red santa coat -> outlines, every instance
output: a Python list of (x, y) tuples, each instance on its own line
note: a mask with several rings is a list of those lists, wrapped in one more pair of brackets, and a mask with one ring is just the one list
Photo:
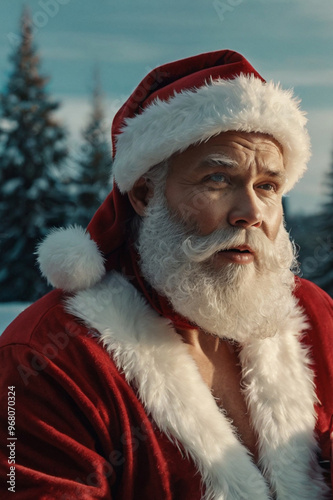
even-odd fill
[[(332, 300), (313, 284), (300, 279), (296, 292), (297, 299), (308, 317), (296, 306), (290, 320), (290, 330), (270, 339), (252, 342), (242, 348), (241, 357), (246, 395), (253, 424), (259, 435), (261, 473), (234, 433), (231, 424), (218, 408), (180, 337), (169, 322), (155, 313), (134, 288), (120, 274), (112, 273), (93, 288), (68, 296), (57, 290), (47, 295), (21, 314), (1, 336), (1, 475), (9, 480), (15, 478), (15, 499), (40, 499), (195, 500), (200, 498), (267, 500), (270, 496), (268, 484), (278, 500), (313, 499), (326, 498), (325, 487), (317, 467), (317, 456), (327, 463), (330, 459), (333, 406), (333, 325)], [(8, 436), (7, 395), (15, 391), (15, 436)], [(11, 498), (10, 483), (1, 483), (0, 498)], [(9, 458), (15, 460), (14, 476), (10, 476)], [(318, 445), (317, 450), (313, 432), (315, 426)], [(316, 395), (313, 389), (313, 373)]]

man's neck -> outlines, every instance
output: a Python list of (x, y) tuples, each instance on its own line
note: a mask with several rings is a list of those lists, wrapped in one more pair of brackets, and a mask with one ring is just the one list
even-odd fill
[(203, 352), (210, 351), (215, 352), (218, 348), (222, 340), (218, 337), (205, 332), (199, 328), (193, 328), (189, 329), (177, 328), (177, 333), (179, 333), (183, 339), (185, 343), (197, 349), (201, 349)]
[(234, 365), (239, 365), (237, 353), (237, 347), (229, 342), (218, 337), (205, 332), (199, 328), (185, 329), (178, 328), (177, 331), (181, 336), (185, 344), (187, 344), (189, 352), (195, 361), (203, 379), (211, 390), (213, 387), (213, 381), (217, 372), (220, 372), (220, 366), (223, 366), (223, 372), (219, 373), (220, 378), (228, 375), (228, 371), (232, 368), (234, 372)]

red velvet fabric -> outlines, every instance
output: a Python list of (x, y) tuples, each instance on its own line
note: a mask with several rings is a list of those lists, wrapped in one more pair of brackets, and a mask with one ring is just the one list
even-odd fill
[[(90, 332), (64, 311), (62, 303), (63, 295), (55, 290), (40, 300), (18, 317), (0, 338), (0, 361), (1, 365), (0, 386), (2, 404), (0, 412), (0, 457), (1, 477), (5, 478), (9, 472), (7, 440), (7, 395), (9, 386), (14, 386), (16, 395), (15, 458), (15, 476), (16, 488), (14, 497), (21, 500), (56, 499), (79, 499), (83, 500), (102, 499), (132, 500), (147, 499), (171, 500), (176, 498), (196, 500), (200, 498), (200, 479), (191, 461), (183, 460), (180, 451), (163, 435), (148, 418), (132, 387), (127, 384), (123, 374), (119, 373), (109, 355), (97, 341), (94, 332)], [(3, 480), (0, 487), (0, 499), (13, 498)]]
[[(16, 498), (20, 500), (64, 499), (171, 500), (199, 500), (201, 496), (200, 477), (190, 459), (184, 458), (178, 449), (156, 427), (149, 419), (136, 395), (135, 389), (127, 384), (123, 374), (118, 372), (111, 358), (96, 339), (96, 332), (88, 330), (65, 312), (62, 303), (64, 298), (60, 291), (53, 291), (30, 307), (15, 320), (0, 338), (0, 393), (2, 402), (0, 412), (0, 457), (1, 477), (6, 478), (9, 472), (7, 440), (7, 398), (9, 386), (15, 386), (16, 399), (15, 456), (16, 494), (8, 493), (6, 481), (1, 481), (0, 498)], [(299, 279), (296, 294), (309, 316), (310, 327), (302, 341), (311, 347), (317, 392), (320, 402), (316, 409), (318, 415), (317, 432), (323, 459), (330, 460), (330, 440), (329, 436), (333, 407), (332, 387), (333, 379), (333, 324), (332, 301), (325, 293), (309, 282)]]
[(311, 348), (311, 353), (313, 361), (313, 367), (315, 375), (315, 384), (317, 388), (317, 394), (319, 402), (316, 409), (318, 416), (318, 424), (321, 429), (325, 429), (325, 432), (321, 431), (319, 438), (320, 446), (325, 457), (332, 457), (331, 452), (332, 440), (330, 443), (330, 434), (333, 430), (332, 424), (333, 392), (333, 321), (332, 317), (333, 309), (333, 302), (331, 298), (314, 284), (308, 281), (297, 279), (297, 284), (295, 294), (303, 306), (308, 317), (311, 328), (303, 338), (303, 342)]
[(127, 194), (120, 193), (118, 186), (114, 184), (113, 189), (99, 208), (88, 225), (87, 230), (92, 238), (97, 244), (100, 251), (103, 255), (105, 259), (105, 266), (106, 270), (120, 270), (123, 264), (123, 260), (126, 256), (126, 246), (128, 239), (128, 228), (135, 213), (129, 200)]

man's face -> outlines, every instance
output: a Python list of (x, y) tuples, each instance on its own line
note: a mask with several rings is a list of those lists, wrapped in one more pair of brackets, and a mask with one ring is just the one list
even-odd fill
[(142, 274), (154, 289), (167, 297), (176, 311), (207, 332), (241, 342), (274, 335), (287, 319), (293, 304), (292, 292), (294, 279), (289, 267), (293, 264), (293, 248), (282, 222), (281, 198), (285, 181), (285, 173), (280, 146), (263, 134), (224, 133), (198, 146), (194, 146), (170, 159), (169, 171), (160, 165), (155, 173), (166, 174), (158, 180), (152, 175), (153, 193), (148, 200), (138, 232), (137, 246)]
[[(282, 194), (286, 178), (281, 148), (273, 139), (266, 135), (258, 133), (225, 132), (213, 137), (206, 142), (189, 148), (184, 152), (176, 155), (170, 159), (165, 194), (169, 210), (195, 228), (197, 235), (207, 235), (221, 228), (235, 227), (248, 229), (259, 228), (271, 242), (276, 239), (282, 218)], [(228, 261), (247, 264), (253, 261), (254, 255), (245, 251), (227, 252), (219, 252), (214, 265), (219, 266)]]

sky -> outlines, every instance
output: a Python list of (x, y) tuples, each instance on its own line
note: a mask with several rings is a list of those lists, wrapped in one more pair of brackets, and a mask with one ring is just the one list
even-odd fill
[(331, 165), (333, 148), (333, 0), (227, 0), (0, 0), (0, 90), (4, 89), (11, 69), (8, 57), (15, 49), (22, 6), (26, 5), (30, 7), (35, 33), (35, 40), (42, 60), (41, 71), (50, 77), (48, 90), (61, 104), (58, 117), (70, 131), (72, 148), (78, 140), (89, 113), (93, 70), (98, 65), (105, 97), (105, 119), (110, 129), (114, 114), (148, 71), (161, 64), (200, 53), (227, 48), (241, 52), (265, 79), (280, 82), (283, 88), (292, 88), (302, 101), (302, 107), (308, 114), (308, 127), (312, 143), (312, 154), (308, 172), (289, 195), (288, 204), (291, 213), (309, 214), (319, 212), (326, 198), (325, 176)]

